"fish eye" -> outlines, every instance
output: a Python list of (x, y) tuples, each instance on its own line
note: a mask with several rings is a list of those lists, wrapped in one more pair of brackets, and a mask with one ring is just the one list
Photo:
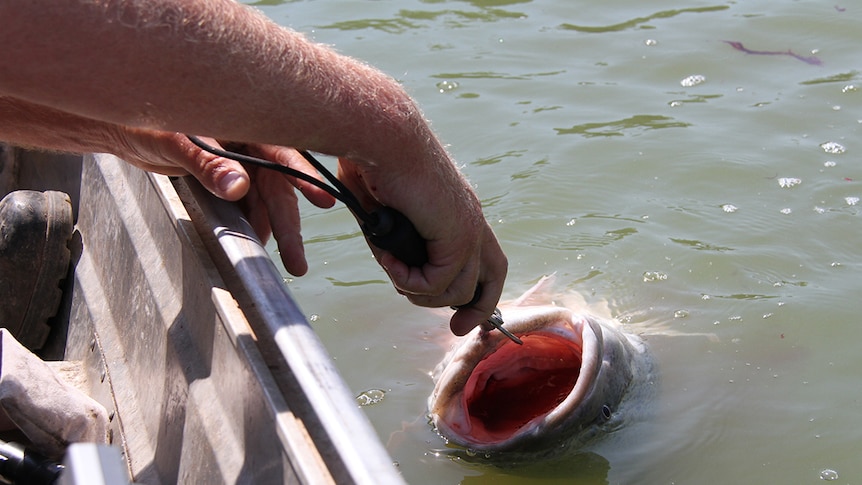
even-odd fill
[(607, 405), (603, 405), (601, 411), (603, 418), (607, 420), (611, 418), (612, 413), (611, 408)]

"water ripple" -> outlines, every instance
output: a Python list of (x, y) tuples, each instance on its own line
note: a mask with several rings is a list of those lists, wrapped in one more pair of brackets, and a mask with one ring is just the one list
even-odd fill
[(615, 242), (619, 241), (628, 236), (636, 234), (638, 231), (634, 228), (622, 228), (622, 229), (606, 231), (605, 233), (600, 235), (580, 234), (574, 236), (566, 240), (562, 240), (558, 237), (549, 238), (545, 240), (534, 242), (532, 246), (558, 250), (568, 250), (581, 251), (587, 248), (594, 248), (603, 247)]
[(508, 158), (519, 158), (526, 154), (527, 150), (520, 149), (518, 150), (511, 150), (504, 153), (483, 158), (477, 160), (471, 163), (471, 165), (482, 166), (490, 165), (494, 165), (499, 163)]
[(462, 27), (474, 22), (493, 22), (505, 19), (515, 19), (524, 18), (525, 14), (497, 8), (489, 8), (484, 2), (481, 4), (473, 3), (479, 9), (475, 11), (449, 9), (436, 11), (420, 10), (400, 10), (394, 18), (387, 19), (379, 18), (347, 20), (320, 26), (319, 29), (333, 29), (345, 31), (350, 31), (370, 29), (383, 31), (388, 33), (399, 34), (411, 30), (425, 27), (424, 23), (437, 21), (443, 19), (448, 27)]
[(672, 107), (676, 107), (681, 105), (685, 103), (704, 103), (712, 99), (718, 99), (724, 96), (720, 94), (712, 94), (710, 95), (689, 95), (687, 99), (677, 99), (671, 100), (668, 104)]
[(529, 80), (537, 77), (552, 76), (562, 74), (566, 72), (565, 70), (555, 70), (557, 71), (535, 72), (537, 73), (515, 74), (503, 73), (491, 71), (481, 71), (454, 73), (441, 73), (430, 76), (433, 78), (448, 80), (459, 79), (494, 79), (517, 80)]
[(344, 281), (331, 277), (326, 278), (333, 286), (342, 287), (353, 287), (369, 285), (378, 285), (380, 284), (387, 285), (390, 283), (388, 281), (380, 279), (363, 280), (353, 281)]
[(713, 251), (719, 252), (732, 251), (734, 250), (734, 248), (714, 245), (697, 240), (690, 240), (684, 239), (670, 238), (671, 241), (675, 243), (690, 247), (696, 250)]
[(678, 121), (671, 117), (656, 115), (636, 115), (625, 119), (601, 123), (587, 123), (573, 126), (570, 128), (554, 128), (558, 135), (578, 134), (585, 137), (616, 136), (623, 136), (626, 130), (642, 131), (665, 128), (684, 128), (692, 125), (686, 122)]
[(842, 73), (826, 77), (811, 79), (813, 80), (803, 81), (798, 84), (805, 85), (814, 85), (827, 83), (846, 82), (854, 80), (859, 78), (859, 71), (854, 70), (846, 73)]
[(649, 28), (641, 25), (657, 19), (671, 18), (682, 14), (691, 13), (700, 13), (726, 10), (731, 7), (725, 5), (706, 7), (679, 9), (661, 11), (645, 17), (639, 17), (619, 23), (605, 26), (586, 26), (567, 23), (562, 24), (558, 27), (563, 30), (570, 30), (587, 33), (600, 33), (620, 31), (636, 28)]

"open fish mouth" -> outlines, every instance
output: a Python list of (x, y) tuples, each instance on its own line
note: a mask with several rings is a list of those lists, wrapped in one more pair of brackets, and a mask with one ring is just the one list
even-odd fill
[(599, 346), (602, 340), (600, 325), (585, 317), (576, 315), (564, 308), (546, 306), (515, 310), (507, 314), (511, 331), (521, 338), (523, 345), (516, 345), (497, 334), (477, 330), (441, 363), (442, 370), (430, 402), (435, 425), (440, 433), (451, 442), (477, 450), (503, 450), (515, 448), (529, 441), (548, 440), (558, 435), (562, 424), (576, 413), (589, 395), (601, 367)]
[(559, 406), (572, 392), (579, 376), (581, 365), (581, 345), (554, 333), (532, 333), (520, 336), (523, 342), (522, 346), (506, 343), (478, 363), (468, 378), (463, 391), (463, 405), (471, 424), (470, 440), (476, 443), (496, 443), (510, 438), (521, 429), (538, 418), (542, 418)]
[(461, 340), (438, 365), (433, 374), (436, 386), (429, 399), (430, 419), (438, 433), (450, 443), (475, 451), (494, 452), (530, 452), (560, 449), (576, 442), (582, 443), (607, 429), (634, 377), (641, 378), (651, 372), (645, 362), (646, 348), (638, 337), (622, 331), (618, 323), (575, 312), (567, 308), (537, 301), (536, 288), (545, 283), (545, 278), (511, 306), (501, 306), (506, 328), (522, 340), (524, 345), (517, 345), (498, 332), (488, 332), (477, 328)]

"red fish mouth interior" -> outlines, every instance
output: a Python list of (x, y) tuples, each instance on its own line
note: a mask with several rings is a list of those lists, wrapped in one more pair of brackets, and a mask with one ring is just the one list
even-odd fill
[(532, 420), (553, 410), (569, 395), (574, 387), (580, 372), (582, 349), (580, 345), (559, 335), (538, 333), (521, 336), (523, 346), (507, 343), (477, 364), (467, 381), (464, 390), (464, 405), (471, 423), (471, 438), (477, 442), (492, 443), (507, 439)]

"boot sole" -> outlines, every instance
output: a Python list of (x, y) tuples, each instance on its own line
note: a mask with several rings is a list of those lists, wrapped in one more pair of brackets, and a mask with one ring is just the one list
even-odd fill
[(71, 200), (66, 193), (54, 191), (45, 191), (46, 201), (47, 220), (46, 235), (42, 258), (42, 265), (39, 271), (33, 295), (38, 295), (39, 301), (31, 300), (17, 339), (23, 345), (32, 350), (40, 349), (44, 344), (50, 332), (47, 320), (56, 314), (63, 293), (60, 284), (65, 278), (68, 272), (70, 257), (69, 245), (73, 229), (73, 218)]

